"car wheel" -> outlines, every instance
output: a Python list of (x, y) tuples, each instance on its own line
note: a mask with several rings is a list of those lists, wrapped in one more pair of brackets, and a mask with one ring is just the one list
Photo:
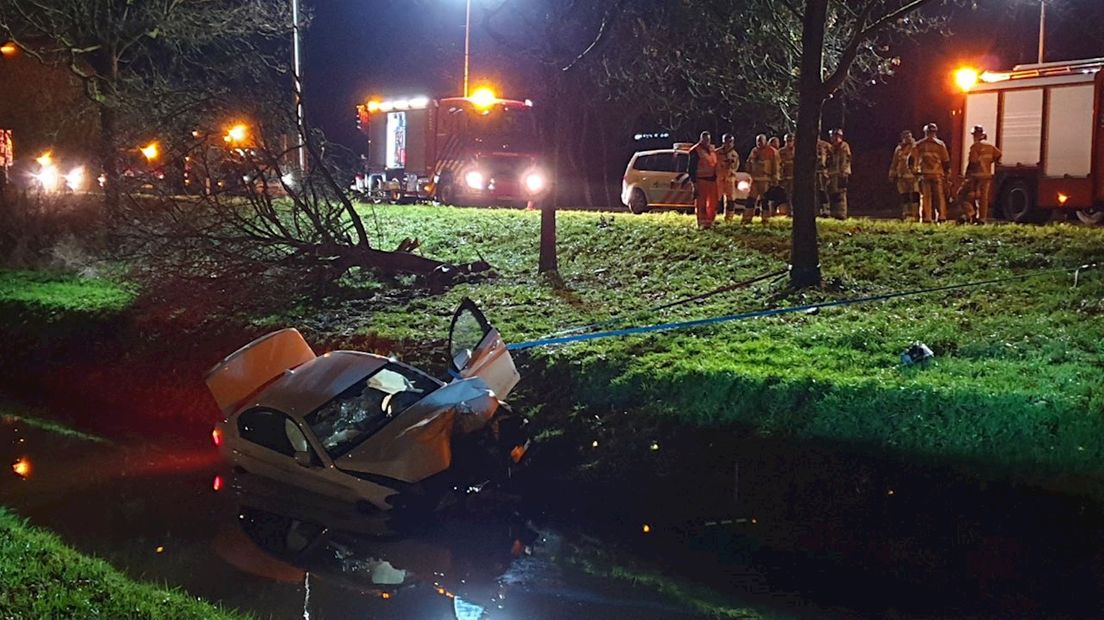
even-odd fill
[(1099, 225), (1104, 223), (1104, 207), (1090, 207), (1092, 208), (1078, 210), (1075, 212), (1077, 217), (1083, 224), (1090, 225)]
[(1018, 223), (1040, 223), (1049, 219), (1050, 211), (1038, 208), (1034, 189), (1025, 179), (1015, 178), (1009, 180), (1001, 189), (1001, 206), (1005, 219)]
[(643, 191), (639, 189), (633, 189), (630, 195), (628, 207), (633, 214), (641, 214), (647, 212), (649, 209), (647, 199)]

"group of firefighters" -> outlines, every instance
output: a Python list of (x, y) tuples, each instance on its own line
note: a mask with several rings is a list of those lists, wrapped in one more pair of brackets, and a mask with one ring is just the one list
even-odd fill
[[(697, 219), (699, 228), (710, 228), (721, 211), (726, 221), (733, 219), (737, 210), (742, 210), (742, 222), (750, 222), (757, 213), (765, 223), (775, 213), (784, 214), (789, 211), (793, 193), (795, 165), (795, 143), (793, 134), (786, 134), (782, 143), (763, 134), (756, 136), (756, 145), (742, 163), (733, 136), (725, 133), (719, 146), (713, 146), (710, 132), (702, 132), (699, 141), (690, 148), (688, 181), (693, 183)], [(950, 171), (950, 156), (946, 146), (938, 137), (938, 126), (931, 122), (924, 127), (924, 138), (916, 142), (909, 130), (902, 131), (889, 172), (889, 181), (895, 184), (903, 219), (907, 221), (934, 222), (948, 220), (948, 201), (959, 206), (961, 222), (982, 222), (988, 218), (994, 164), (1000, 161), (1001, 151), (987, 142), (984, 127), (974, 126), (966, 176), (953, 200), (949, 199), (947, 179)], [(817, 139), (816, 191), (821, 215), (845, 220), (848, 216), (847, 190), (852, 164), (851, 150), (841, 128), (829, 132), (829, 140)], [(743, 162), (751, 179), (747, 201), (737, 201), (737, 174)]]

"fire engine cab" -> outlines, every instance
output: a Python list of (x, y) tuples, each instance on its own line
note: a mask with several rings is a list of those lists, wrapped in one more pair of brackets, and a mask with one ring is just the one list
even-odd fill
[(1073, 210), (1084, 223), (1100, 224), (1104, 219), (1104, 59), (1095, 59), (1018, 65), (1007, 71), (981, 73), (976, 84), (964, 84), (965, 96), (962, 108), (955, 113), (955, 138), (952, 142), (952, 160), (956, 174), (964, 175), (972, 126), (980, 125), (986, 129), (992, 143), (1002, 151), (1002, 160), (995, 170), (994, 196), (1006, 219), (1018, 222), (1042, 222), (1059, 210)]
[(540, 164), (535, 120), (532, 101), (500, 99), (487, 89), (479, 89), (472, 96), (435, 99), (425, 97), (385, 100), (373, 99), (357, 107), (359, 128), (368, 137), (368, 151), (362, 158), (363, 170), (358, 174), (354, 188), (366, 198), (379, 201), (435, 200), (443, 204), (462, 205), (525, 205), (544, 196), (549, 189), (550, 179)]

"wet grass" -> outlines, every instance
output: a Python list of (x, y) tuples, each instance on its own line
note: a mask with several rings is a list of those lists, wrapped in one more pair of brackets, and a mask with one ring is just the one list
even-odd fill
[(0, 508), (0, 582), (4, 586), (0, 591), (0, 612), (6, 618), (72, 618), (197, 619), (229, 619), (247, 617), (224, 611), (177, 590), (133, 581), (101, 560), (81, 554), (66, 545), (55, 535), (31, 525), (5, 509)]
[(41, 317), (56, 317), (75, 314), (90, 316), (118, 313), (126, 309), (134, 299), (134, 293), (131, 288), (111, 280), (95, 278), (85, 278), (75, 275), (45, 272), (0, 270), (0, 307), (23, 308)]
[(20, 424), (66, 438), (95, 443), (111, 444), (109, 440), (99, 436), (83, 432), (49, 419), (13, 413), (9, 408), (0, 403), (0, 422), (7, 424)]
[[(387, 246), (406, 236), (421, 238), (424, 254), (464, 262), (483, 256), (499, 274), (488, 282), (462, 285), (441, 296), (391, 301), (351, 320), (359, 333), (387, 341), (443, 345), (452, 309), (464, 295), (476, 299), (510, 342), (538, 338), (570, 326), (629, 317), (627, 325), (690, 319), (1040, 272), (1038, 276), (1022, 280), (912, 298), (730, 323), (710, 328), (606, 340), (534, 351), (528, 355), (570, 386), (573, 398), (592, 409), (629, 410), (708, 427), (747, 427), (762, 435), (832, 440), (936, 461), (955, 460), (1030, 474), (1098, 475), (1104, 464), (1104, 447), (1095, 440), (1104, 430), (1104, 273), (1089, 269), (1078, 276), (1041, 272), (1104, 259), (1104, 230), (1066, 225), (1043, 226), (940, 227), (862, 220), (820, 223), (825, 289), (795, 294), (776, 282), (659, 312), (646, 309), (785, 267), (790, 230), (784, 219), (765, 226), (724, 225), (707, 233), (695, 230), (692, 218), (669, 214), (642, 216), (559, 213), (560, 274), (566, 287), (558, 289), (536, 273), (539, 218), (537, 213), (421, 207), (377, 207), (373, 219)], [(928, 343), (938, 356), (925, 368), (902, 367), (898, 355), (916, 339)], [(285, 321), (309, 320), (313, 309)]]

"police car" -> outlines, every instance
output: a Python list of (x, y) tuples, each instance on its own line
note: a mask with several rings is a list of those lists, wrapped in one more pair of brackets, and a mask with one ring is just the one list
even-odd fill
[[(635, 214), (643, 213), (653, 208), (692, 209), (694, 205), (693, 187), (688, 178), (689, 150), (694, 145), (687, 143), (675, 143), (673, 148), (635, 152), (629, 162), (623, 180), (621, 201)], [(751, 186), (751, 175), (739, 171), (736, 175), (737, 184), (736, 199), (742, 201), (748, 197)]]

